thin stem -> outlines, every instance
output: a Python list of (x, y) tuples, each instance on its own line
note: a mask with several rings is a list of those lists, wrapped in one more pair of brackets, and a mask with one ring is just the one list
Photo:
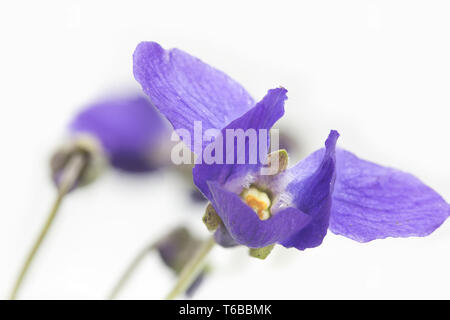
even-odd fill
[(130, 278), (131, 276), (138, 266), (147, 255), (148, 253), (157, 248), (157, 243), (151, 243), (153, 244), (148, 245), (139, 251), (139, 252), (127, 268), (109, 295), (108, 299), (111, 300), (115, 299), (120, 291), (122, 290), (124, 286)]
[(59, 185), (57, 197), (52, 207), (47, 219), (27, 257), (24, 263), (10, 295), (10, 300), (15, 300), (22, 283), (31, 264), (53, 221), (58, 212), (65, 195), (68, 193), (75, 184), (79, 176), (85, 165), (85, 156), (76, 154), (71, 158), (63, 173), (60, 185)]
[(214, 247), (215, 241), (214, 237), (209, 237), (211, 238), (207, 240), (186, 265), (181, 272), (176, 284), (167, 296), (165, 300), (172, 300), (185, 291), (192, 283), (201, 271), (204, 265), (205, 259), (208, 255), (213, 247)]

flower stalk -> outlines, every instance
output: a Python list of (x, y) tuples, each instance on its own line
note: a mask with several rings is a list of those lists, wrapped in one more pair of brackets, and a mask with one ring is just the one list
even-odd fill
[(80, 152), (72, 156), (64, 170), (60, 183), (58, 186), (58, 191), (56, 199), (51, 209), (47, 219), (28, 255), (22, 267), (18, 277), (11, 292), (10, 297), (11, 300), (15, 300), (27, 273), (34, 259), (56, 216), (66, 194), (72, 189), (73, 189), (86, 166), (87, 160), (86, 156)]
[(146, 256), (150, 252), (157, 248), (158, 243), (153, 243), (146, 246), (138, 252), (138, 253), (127, 268), (111, 292), (108, 297), (109, 300), (114, 300), (118, 295), (130, 278), (131, 276)]
[(177, 282), (175, 285), (166, 297), (166, 300), (172, 300), (181, 294), (186, 291), (186, 290), (198, 276), (204, 266), (205, 260), (209, 253), (210, 253), (216, 242), (212, 235), (208, 240), (206, 240), (189, 262), (186, 265), (181, 272)]

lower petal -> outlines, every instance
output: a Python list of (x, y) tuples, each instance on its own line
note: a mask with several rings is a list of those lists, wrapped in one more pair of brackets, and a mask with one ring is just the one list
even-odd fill
[(389, 237), (425, 236), (431, 233), (445, 221), (450, 213), (450, 206), (439, 194), (412, 175), (398, 170), (381, 166), (358, 158), (350, 152), (339, 149), (336, 153), (337, 161), (337, 175), (330, 221), (330, 229), (333, 233), (345, 236), (357, 241), (364, 242)]

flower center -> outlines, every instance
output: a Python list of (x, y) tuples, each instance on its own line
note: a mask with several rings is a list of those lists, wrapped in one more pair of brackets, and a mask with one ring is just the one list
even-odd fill
[(271, 201), (267, 193), (259, 190), (255, 187), (251, 187), (246, 189), (241, 193), (241, 197), (246, 204), (253, 209), (258, 216), (260, 220), (265, 220), (269, 219), (271, 215), (270, 212)]

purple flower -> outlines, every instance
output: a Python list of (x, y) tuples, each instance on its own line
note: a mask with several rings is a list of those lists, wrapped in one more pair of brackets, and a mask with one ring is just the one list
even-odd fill
[[(277, 243), (302, 250), (320, 245), (328, 230), (361, 242), (388, 237), (426, 236), (442, 224), (450, 213), (450, 207), (443, 198), (416, 178), (406, 173), (362, 160), (347, 151), (334, 148), (339, 135), (336, 131), (331, 131), (325, 142), (325, 148), (318, 150), (297, 164), (274, 175), (262, 175), (263, 164), (218, 164), (199, 163), (193, 168), (194, 182), (213, 206), (221, 221), (215, 235), (216, 241), (224, 246), (240, 244), (253, 248), (260, 248)], [(201, 121), (204, 129), (218, 128), (224, 138), (226, 129), (271, 129), (275, 122), (283, 116), (287, 90), (280, 88), (270, 90), (260, 102), (256, 103), (243, 87), (223, 73), (178, 49), (165, 50), (155, 42), (144, 42), (139, 44), (134, 54), (134, 75), (152, 102), (172, 124), (175, 129), (186, 129), (195, 137), (194, 121)], [(192, 141), (186, 141), (195, 153)], [(246, 149), (250, 147), (246, 140)], [(270, 141), (262, 141), (264, 145)]]
[(132, 172), (142, 172), (154, 170), (169, 161), (169, 155), (166, 148), (170, 139), (170, 127), (167, 122), (145, 97), (138, 95), (130, 95), (125, 97), (112, 98), (95, 103), (87, 107), (77, 115), (70, 125), (70, 129), (73, 135), (88, 134), (98, 141), (113, 167)]

